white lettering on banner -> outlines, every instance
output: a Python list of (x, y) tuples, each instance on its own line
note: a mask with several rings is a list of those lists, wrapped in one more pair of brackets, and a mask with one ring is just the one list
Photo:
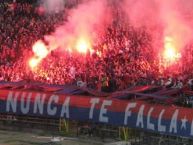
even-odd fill
[(155, 128), (154, 123), (153, 125), (150, 121), (151, 117), (151, 114), (154, 109), (152, 106), (148, 112), (147, 119), (147, 129), (154, 130), (155, 130)]
[(48, 115), (53, 115), (51, 116), (56, 115), (57, 109), (57, 107), (56, 106), (52, 108), (51, 107), (52, 103), (58, 103), (59, 99), (60, 98), (56, 95), (52, 95), (49, 100), (48, 102), (47, 111)]
[(36, 112), (37, 114), (39, 109), (39, 113), (42, 114), (43, 114), (44, 108), (44, 103), (46, 96), (46, 94), (43, 94), (43, 95), (39, 93), (38, 92), (35, 98), (34, 107), (33, 111), (34, 115)]
[(92, 119), (93, 117), (93, 113), (94, 111), (95, 105), (99, 103), (100, 99), (98, 98), (94, 98), (90, 100), (91, 106), (89, 114), (89, 119)]
[[(154, 131), (162, 132), (165, 133), (166, 131), (172, 134), (180, 133), (180, 135), (185, 136), (189, 136), (187, 135), (193, 136), (193, 119), (190, 126), (190, 118), (186, 119), (185, 115), (183, 119), (179, 117), (179, 113), (180, 109), (176, 107), (174, 111), (169, 108), (163, 109), (158, 112), (156, 117), (154, 118), (153, 114), (157, 112), (161, 106), (156, 107), (154, 106), (146, 107), (145, 103), (140, 106), (138, 106), (137, 102), (129, 102), (123, 106), (125, 111), (123, 116), (117, 122), (122, 121), (122, 123), (117, 125), (124, 125), (129, 127), (133, 127), (133, 122), (135, 121), (134, 125), (136, 125), (136, 127), (143, 128)], [(59, 105), (60, 96), (54, 94), (46, 96), (46, 94), (37, 93), (29, 92), (16, 92), (10, 91), (5, 98), (6, 100), (2, 102), (4, 108), (2, 108), (2, 111), (11, 112), (15, 113), (17, 116), (20, 112), (25, 115), (33, 112), (35, 116), (39, 114), (42, 115), (54, 116), (59, 114), (62, 118), (70, 118), (72, 113), (72, 116), (76, 115), (76, 112), (70, 112), (71, 105), (81, 109), (80, 103), (76, 101), (71, 104), (71, 97), (65, 97), (61, 95), (63, 103), (60, 108)], [(88, 105), (87, 109), (82, 111), (84, 117), (86, 117), (82, 119), (92, 119), (97, 116), (98, 122), (104, 123), (113, 122), (113, 121), (109, 119), (113, 119), (117, 116), (110, 117), (108, 112), (111, 107), (108, 106), (116, 107), (119, 103), (119, 100), (117, 105), (113, 106), (113, 100), (100, 100), (100, 98), (91, 98), (85, 101), (89, 103), (86, 106)], [(99, 114), (95, 114), (96, 106), (98, 111), (98, 106), (100, 106)], [(137, 108), (139, 109), (136, 116), (133, 111)], [(115, 112), (119, 112), (118, 111), (115, 107)], [(33, 95), (34, 100), (35, 101), (31, 100)], [(168, 116), (168, 113), (171, 113), (171, 116)], [(114, 111), (111, 115), (115, 115)], [(181, 119), (181, 121), (178, 122), (178, 119)], [(129, 121), (130, 118), (133, 121)], [(182, 130), (184, 132), (178, 132)], [(170, 123), (166, 123), (166, 121)], [(187, 111), (189, 110), (184, 110)]]
[(131, 113), (131, 109), (136, 107), (136, 103), (129, 103), (127, 106), (126, 110), (125, 111), (124, 124), (125, 125), (127, 125), (128, 119), (129, 116), (130, 118), (132, 111)]
[(67, 97), (65, 100), (65, 101), (62, 106), (61, 113), (61, 115), (59, 116), (64, 117), (64, 115), (65, 114), (67, 115), (65, 117), (68, 118), (69, 118), (69, 109), (70, 97)]
[(191, 125), (191, 130), (190, 135), (193, 136), (193, 119)]
[(146, 105), (142, 105), (139, 110), (137, 120), (136, 126), (139, 127), (140, 127), (141, 124), (141, 128), (144, 128), (143, 118), (143, 114), (145, 106)]
[(13, 97), (13, 92), (11, 92), (13, 91), (9, 92), (6, 104), (6, 112), (10, 112), (12, 107), (12, 110), (15, 114), (17, 110), (17, 99), (20, 93), (18, 92), (17, 91)]
[(176, 110), (175, 111), (173, 115), (171, 120), (169, 132), (173, 132), (174, 130), (174, 133), (177, 133), (177, 119), (179, 111), (178, 109)]
[(100, 122), (108, 123), (108, 117), (104, 116), (107, 112), (107, 109), (104, 107), (109, 106), (112, 104), (112, 100), (104, 100), (102, 106), (101, 107), (99, 119)]
[(159, 115), (158, 122), (158, 131), (161, 132), (166, 132), (166, 126), (165, 126), (161, 124), (163, 113), (164, 115), (165, 109), (163, 109)]
[(186, 116), (182, 119), (181, 120), (181, 129), (187, 130), (186, 129), (187, 121), (188, 121), (186, 117)]
[[(32, 94), (33, 93), (28, 93), (27, 98), (26, 97), (26, 93), (24, 92), (23, 91), (21, 98), (21, 111), (24, 115), (25, 114), (29, 113), (30, 106), (30, 102)], [(25, 97), (26, 99), (25, 101)]]

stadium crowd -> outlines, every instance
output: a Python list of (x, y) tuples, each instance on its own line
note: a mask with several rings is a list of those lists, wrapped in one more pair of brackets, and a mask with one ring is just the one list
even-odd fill
[[(35, 81), (51, 84), (76, 84), (79, 86), (86, 86), (108, 92), (118, 90), (122, 90), (135, 85), (145, 85), (152, 84), (182, 88), (185, 83), (192, 76), (184, 76), (182, 73), (175, 76), (167, 75), (171, 73), (166, 71), (166, 75), (160, 72), (158, 62), (154, 58), (154, 54), (151, 43), (152, 43), (152, 39), (148, 32), (145, 28), (135, 28), (129, 25), (125, 25), (124, 21), (117, 23), (113, 23), (106, 31), (105, 36), (101, 36), (99, 41), (94, 44), (95, 53), (86, 55), (81, 57), (75, 54), (65, 53), (59, 57), (56, 53), (58, 52), (53, 52), (42, 62), (40, 67), (35, 71), (31, 71), (27, 62), (32, 53), (31, 48), (36, 41), (43, 38), (47, 34), (53, 32), (56, 25), (60, 25), (64, 20), (64, 12), (46, 15), (38, 13), (40, 12), (30, 4), (17, 4), (8, 5), (4, 3), (1, 3), (0, 8), (0, 54), (0, 81), (9, 81), (14, 82), (22, 80)], [(191, 86), (193, 85), (192, 80), (188, 81)]]

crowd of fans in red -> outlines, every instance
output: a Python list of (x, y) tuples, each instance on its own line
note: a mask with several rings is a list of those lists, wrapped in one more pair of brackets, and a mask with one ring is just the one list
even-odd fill
[(183, 75), (174, 81), (169, 79), (170, 75), (165, 75), (167, 76), (160, 75), (158, 62), (154, 58), (154, 53), (151, 45), (152, 41), (151, 37), (144, 27), (140, 28), (135, 28), (123, 22), (118, 22), (114, 21), (112, 25), (106, 30), (106, 34), (100, 37), (100, 41), (95, 43), (94, 46), (95, 52), (101, 52), (86, 55), (81, 57), (77, 54), (65, 53), (59, 56), (56, 53), (58, 52), (52, 52), (47, 58), (43, 60), (41, 66), (35, 71), (31, 71), (28, 64), (28, 58), (32, 55), (31, 48), (34, 43), (45, 35), (53, 32), (56, 25), (60, 25), (65, 19), (64, 12), (52, 14), (40, 15), (33, 5), (27, 4), (18, 4), (14, 6), (14, 10), (4, 3), (1, 3), (0, 8), (0, 77), (0, 81), (9, 81), (14, 82), (22, 80), (34, 81), (52, 84), (76, 84), (79, 86), (86, 86), (104, 91), (122, 90), (135, 85), (146, 85), (150, 84), (165, 85), (163, 84), (170, 85), (181, 88), (183, 85), (182, 80), (189, 79), (187, 76), (185, 79)]

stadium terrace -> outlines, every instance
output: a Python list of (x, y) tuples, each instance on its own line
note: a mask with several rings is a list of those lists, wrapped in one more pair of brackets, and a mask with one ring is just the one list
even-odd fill
[[(116, 133), (122, 129), (126, 142), (131, 129), (139, 131), (139, 136), (145, 132), (158, 134), (160, 136), (159, 145), (162, 140), (162, 135), (165, 135), (166, 140), (170, 137), (188, 138), (188, 140), (193, 138), (193, 43), (193, 32), (192, 28), (193, 20), (193, 15), (192, 10), (193, 4), (190, 0), (183, 3), (179, 1), (174, 1), (140, 0), (135, 2), (131, 0), (65, 0), (50, 0), (36, 1), (5, 0), (0, 2), (0, 118), (5, 116), (6, 120), (10, 116), (16, 120), (20, 121), (19, 117), (26, 117), (57, 120), (62, 127), (62, 121), (80, 123), (86, 124), (89, 131), (95, 128), (91, 124), (100, 128), (101, 126), (116, 128)], [(140, 136), (137, 140), (141, 140)]]

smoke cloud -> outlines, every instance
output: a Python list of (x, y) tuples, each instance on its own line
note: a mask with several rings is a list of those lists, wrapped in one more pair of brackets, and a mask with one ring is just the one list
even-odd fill
[(191, 23), (186, 19), (184, 18), (188, 15), (192, 15), (193, 16), (191, 12), (191, 8), (193, 5), (193, 1), (191, 0), (158, 0), (124, 0), (123, 6), (122, 7), (129, 21), (133, 26), (138, 27), (144, 26), (150, 30), (151, 30), (154, 41), (162, 41), (164, 44), (164, 41), (166, 37), (170, 37), (175, 44), (176, 49), (180, 50), (181, 49), (191, 40), (192, 40), (192, 34)]
[(97, 38), (98, 33), (103, 33), (106, 28), (110, 23), (111, 19), (111, 15), (110, 10), (108, 7), (108, 4), (106, 0), (91, 0), (84, 3), (80, 4), (75, 8), (71, 9), (68, 13), (69, 13), (69, 15), (66, 22), (62, 25), (56, 28), (55, 32), (49, 36), (45, 36), (45, 40), (49, 43), (49, 48), (52, 50), (59, 48), (62, 49), (73, 49), (74, 45), (78, 39), (83, 39), (92, 44)]
[(41, 3), (44, 8), (46, 11), (46, 12), (51, 13), (55, 13), (63, 10), (65, 5), (65, 1), (63, 0), (41, 0)]
[[(67, 21), (62, 25), (56, 28), (55, 32), (48, 36), (45, 36), (45, 39), (48, 43), (49, 49), (54, 50), (58, 48), (63, 49), (72, 49), (77, 42), (77, 40), (83, 39), (90, 43), (87, 45), (91, 46), (97, 39), (98, 34), (102, 33), (107, 29), (108, 25), (112, 23), (113, 11), (112, 5), (109, 7), (110, 3), (114, 3), (118, 8), (116, 8), (120, 10), (126, 15), (123, 19), (127, 18), (129, 24), (135, 27), (140, 27), (145, 26), (152, 37), (152, 46), (158, 53), (164, 50), (164, 44), (166, 40), (170, 42), (180, 52), (192, 39), (192, 31), (191, 27), (193, 23), (188, 19), (193, 17), (192, 8), (193, 4), (193, 0), (141, 0), (117, 0), (119, 1), (111, 0), (85, 0), (83, 2), (73, 9), (69, 10), (68, 15)], [(44, 3), (47, 7), (49, 11), (62, 10), (64, 5), (64, 0), (45, 0)]]

